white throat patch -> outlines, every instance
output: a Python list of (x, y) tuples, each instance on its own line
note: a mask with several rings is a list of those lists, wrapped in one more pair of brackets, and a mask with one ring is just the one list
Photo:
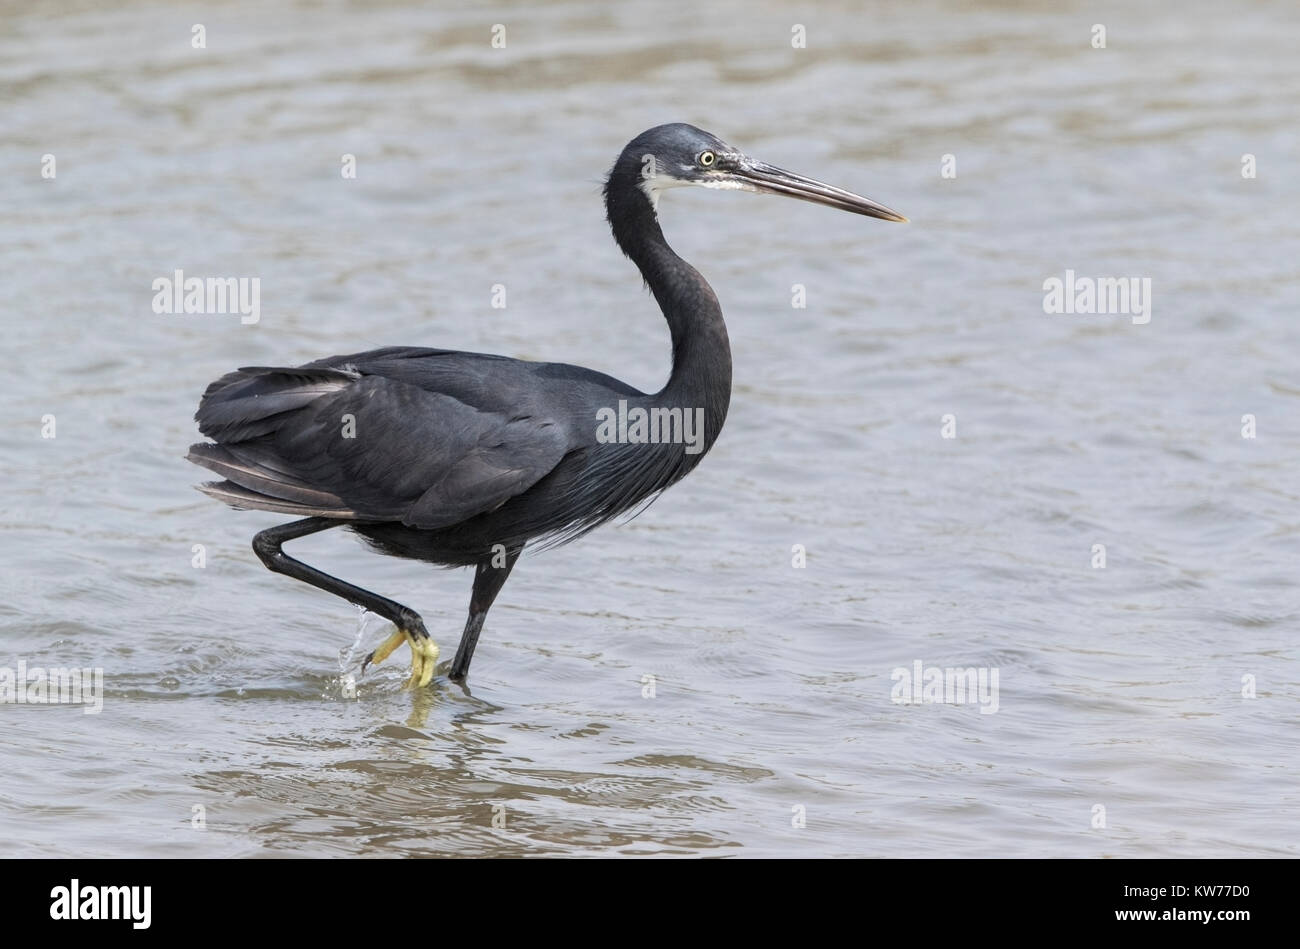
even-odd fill
[(655, 173), (643, 175), (640, 182), (640, 187), (649, 199), (652, 206), (657, 212), (658, 201), (660, 192), (667, 189), (689, 185), (691, 182)]
[[(745, 182), (733, 179), (715, 179), (687, 180), (659, 174), (641, 176), (640, 187), (649, 199), (653, 208), (657, 211), (659, 195), (662, 191), (672, 188), (688, 186), (696, 186), (718, 190), (737, 190), (756, 191), (755, 187)], [(690, 171), (690, 167), (683, 167), (682, 171)]]

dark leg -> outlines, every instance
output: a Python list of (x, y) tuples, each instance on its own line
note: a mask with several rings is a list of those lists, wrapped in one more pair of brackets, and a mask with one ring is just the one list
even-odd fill
[(335, 527), (345, 526), (346, 522), (327, 518), (313, 517), (270, 528), (257, 534), (252, 541), (253, 550), (268, 569), (307, 583), (365, 608), (392, 622), (399, 632), (365, 659), (363, 670), (371, 662), (382, 661), (405, 639), (412, 647), (412, 677), (409, 685), (427, 685), (432, 676), (438, 652), (419, 615), (407, 607), (313, 568), (285, 554), (281, 546), (285, 542)]
[(493, 566), (491, 559), (481, 562), (477, 565), (467, 622), (450, 671), (450, 679), (463, 680), (467, 674), (486, 615), (509, 575), (523, 548), (507, 553), (503, 566)]

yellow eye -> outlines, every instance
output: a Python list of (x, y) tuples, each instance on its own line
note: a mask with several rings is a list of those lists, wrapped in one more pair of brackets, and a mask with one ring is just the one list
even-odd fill
[(716, 160), (716, 156), (714, 152), (706, 150), (699, 155), (698, 162), (702, 167), (710, 167), (714, 165)]

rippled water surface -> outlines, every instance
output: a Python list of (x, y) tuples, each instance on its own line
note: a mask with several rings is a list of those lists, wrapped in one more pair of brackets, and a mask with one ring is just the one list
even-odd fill
[[(181, 855), (1296, 855), (1300, 529), (1300, 136), (1295, 4), (824, 3), (795, 15), (786, 3), (409, 5), (405, 4), (0, 4), (0, 317), (5, 353), (0, 411), (0, 665), (102, 667), (104, 710), (0, 705), (0, 835), (6, 854)], [(635, 272), (609, 240), (598, 195), (603, 172), (633, 134), (667, 120), (697, 123), (763, 159), (860, 191), (911, 216), (905, 227), (774, 199), (681, 188), (660, 206), (668, 239), (712, 281), (730, 321), (737, 379), (727, 428), (702, 467), (636, 520), (521, 562), (489, 618), (467, 691), (440, 677), (425, 692), (403, 692), (405, 652), (344, 687), (388, 625), (334, 598), (263, 570), (247, 541), (281, 516), (230, 511), (192, 490), (205, 474), (183, 461), (198, 395), (220, 373), (403, 342), (580, 363), (654, 390), (668, 373), (667, 331)], [(300, 557), (419, 609), (449, 660), (464, 620), (470, 575), (376, 556), (340, 532), (298, 542)], [(175, 271), (261, 278), (261, 319), (154, 314), (151, 281)], [(1152, 319), (1044, 314), (1042, 283), (1065, 272), (1151, 278)], [(892, 703), (892, 671), (914, 664), (996, 670), (999, 706)], [(356, 155), (357, 179), (340, 176), (341, 155)], [(506, 48), (491, 48), (492, 23), (505, 24)]]

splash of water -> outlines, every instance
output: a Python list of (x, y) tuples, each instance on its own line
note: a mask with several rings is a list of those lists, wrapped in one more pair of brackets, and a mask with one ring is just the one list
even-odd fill
[(358, 605), (358, 624), (356, 634), (351, 644), (339, 650), (339, 675), (337, 679), (341, 695), (345, 699), (358, 699), (356, 676), (353, 670), (354, 660), (367, 634), (367, 628), (375, 615)]

